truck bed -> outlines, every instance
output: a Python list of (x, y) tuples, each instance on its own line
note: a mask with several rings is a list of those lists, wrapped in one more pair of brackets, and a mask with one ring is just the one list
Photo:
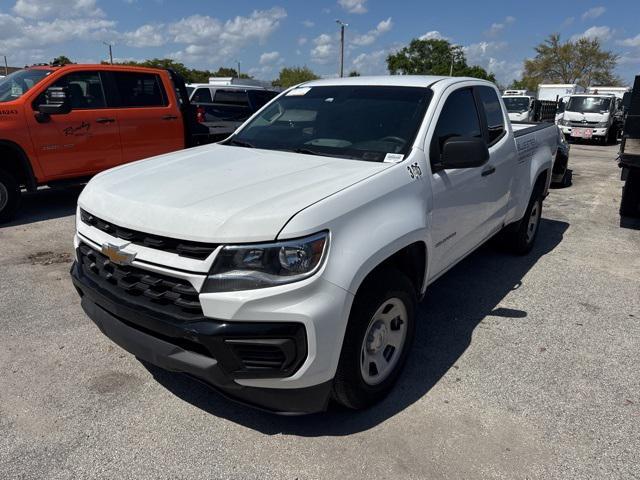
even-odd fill
[(512, 122), (512, 128), (514, 133), (514, 137), (516, 138), (550, 127), (555, 127), (555, 124), (547, 122), (536, 123)]

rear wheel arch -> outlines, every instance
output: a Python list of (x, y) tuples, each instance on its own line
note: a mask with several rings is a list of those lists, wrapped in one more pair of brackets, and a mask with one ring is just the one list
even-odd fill
[(4, 170), (11, 174), (21, 186), (23, 186), (29, 191), (34, 191), (37, 187), (37, 181), (34, 174), (32, 166), (27, 155), (20, 146), (13, 142), (4, 140), (0, 140), (0, 169)]

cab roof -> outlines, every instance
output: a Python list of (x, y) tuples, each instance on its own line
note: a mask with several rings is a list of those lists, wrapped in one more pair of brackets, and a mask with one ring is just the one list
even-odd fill
[(304, 87), (335, 86), (376, 86), (421, 87), (429, 87), (437, 83), (451, 84), (466, 81), (471, 81), (493, 85), (491, 82), (475, 78), (422, 75), (386, 75), (384, 76), (368, 76), (320, 79), (303, 83)]

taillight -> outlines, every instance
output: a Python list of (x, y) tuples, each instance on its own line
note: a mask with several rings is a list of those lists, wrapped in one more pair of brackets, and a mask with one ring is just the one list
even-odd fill
[(197, 108), (196, 115), (196, 119), (198, 123), (203, 123), (205, 120), (205, 111), (203, 107), (199, 106)]

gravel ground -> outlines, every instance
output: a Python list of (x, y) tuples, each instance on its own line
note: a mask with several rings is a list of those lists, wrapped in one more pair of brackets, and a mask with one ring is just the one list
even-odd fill
[(575, 174), (573, 186), (552, 191), (546, 202), (538, 243), (533, 253), (523, 258), (507, 255), (491, 244), (482, 248), (431, 287), (420, 308), (420, 322), (414, 349), (406, 370), (394, 393), (383, 403), (367, 411), (355, 413), (334, 409), (325, 414), (294, 418), (278, 417), (233, 404), (193, 380), (142, 364), (106, 339), (83, 313), (68, 275), (77, 191), (43, 191), (27, 196), (22, 217), (0, 231), (0, 478), (59, 479), (78, 478), (241, 479), (384, 478), (625, 479), (640, 478), (640, 230), (621, 228), (618, 213), (621, 185), (615, 159), (616, 147), (574, 145), (570, 162)]

